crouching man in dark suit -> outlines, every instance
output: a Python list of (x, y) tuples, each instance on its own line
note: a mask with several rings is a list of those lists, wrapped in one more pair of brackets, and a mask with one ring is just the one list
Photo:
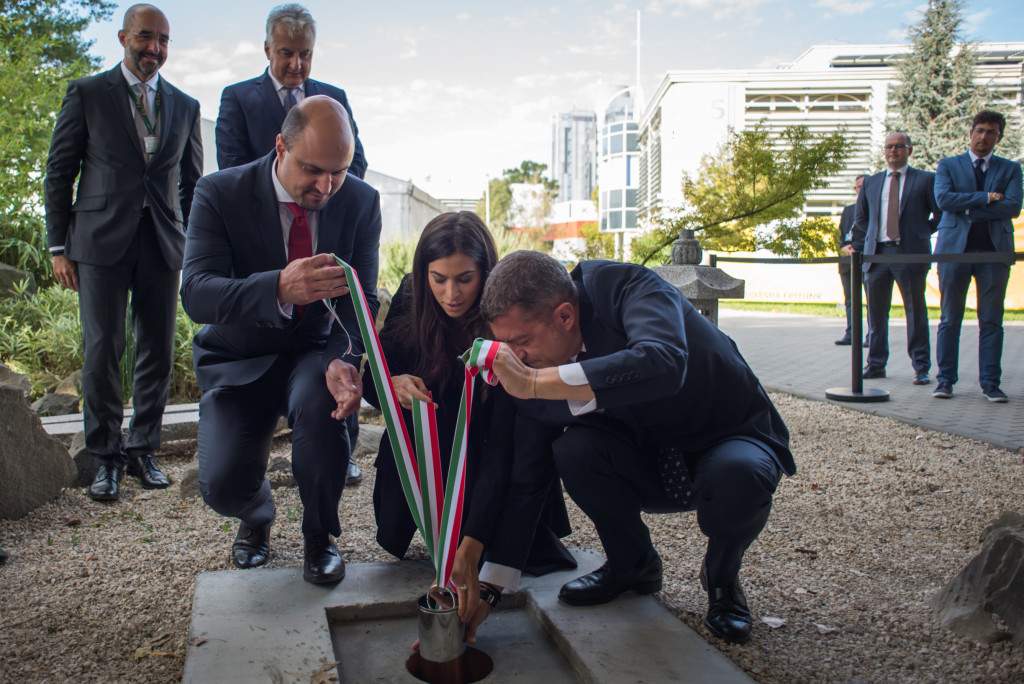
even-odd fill
[[(195, 321), (208, 324), (194, 338), (194, 365), (201, 390), (198, 454), (200, 487), (205, 501), (217, 512), (242, 520), (232, 550), (232, 561), (242, 569), (266, 564), (275, 509), (266, 471), (272, 434), (279, 417), (285, 415), (292, 430), (292, 468), (304, 507), (302, 530), (305, 541), (304, 580), (315, 583), (338, 582), (345, 576), (345, 566), (332, 539), (341, 533), (338, 511), (349, 459), (349, 443), (343, 419), (358, 409), (363, 390), (357, 368), (362, 351), (353, 306), (348, 300), (349, 290), (343, 269), (335, 265), (332, 253), (355, 267), (373, 314), (377, 311), (376, 288), (381, 221), (378, 192), (357, 178), (345, 178), (353, 157), (355, 137), (344, 106), (326, 96), (312, 96), (295, 106), (286, 118), (274, 151), (256, 162), (203, 177), (197, 186), (186, 247), (182, 294), (184, 309)], [(321, 299), (333, 299), (345, 329), (335, 326)]]
[[(515, 471), (506, 511), (540, 511), (535, 499), (546, 494), (542, 484), (555, 468), (571, 497), (595, 524), (608, 560), (600, 569), (563, 585), (558, 598), (573, 606), (605, 603), (626, 592), (652, 593), (662, 588), (662, 563), (640, 514), (696, 511), (699, 526), (709, 541), (699, 577), (710, 598), (706, 626), (716, 636), (731, 643), (749, 640), (753, 622), (738, 577), (744, 553), (765, 525), (780, 475), (796, 473), (786, 425), (731, 340), (704, 318), (675, 288), (643, 266), (600, 261), (583, 262), (570, 274), (554, 258), (520, 250), (502, 260), (488, 278), (480, 306), (501, 346), (494, 367), (503, 387), (518, 400)], [(514, 526), (532, 530), (535, 523), (510, 514), (493, 535), (515, 536)]]

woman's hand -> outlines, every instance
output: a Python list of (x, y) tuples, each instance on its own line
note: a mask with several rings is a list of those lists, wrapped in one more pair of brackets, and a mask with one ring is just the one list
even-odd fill
[(474, 538), (468, 536), (463, 538), (456, 553), (451, 574), (452, 581), (456, 586), (458, 594), (458, 615), (462, 621), (468, 623), (476, 611), (480, 598), (480, 590), (478, 568), (483, 549), (483, 544)]
[(406, 374), (392, 377), (392, 382), (398, 400), (401, 406), (407, 410), (412, 410), (412, 399), (415, 398), (428, 403), (433, 402), (422, 379), (415, 376)]

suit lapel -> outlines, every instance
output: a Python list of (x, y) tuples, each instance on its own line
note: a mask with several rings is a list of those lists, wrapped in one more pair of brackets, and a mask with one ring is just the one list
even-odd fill
[(129, 138), (133, 147), (138, 153), (141, 161), (145, 162), (145, 155), (136, 130), (132, 112), (128, 107), (130, 101), (127, 83), (121, 71), (120, 64), (108, 72), (108, 94), (111, 99), (111, 107), (116, 113), (124, 128), (125, 133)]
[(177, 98), (175, 97), (176, 89), (172, 86), (162, 76), (159, 81), (160, 106), (158, 114), (159, 120), (159, 146), (155, 157), (164, 151), (169, 136), (169, 132), (173, 130), (173, 126), (174, 106)]
[(258, 81), (258, 92), (260, 97), (263, 101), (276, 125), (276, 129), (279, 131), (283, 123), (285, 114), (284, 109), (268, 70), (264, 74)]
[(974, 172), (974, 167), (970, 156), (967, 152), (963, 154), (959, 155), (957, 159), (965, 178), (968, 182), (971, 190), (976, 189), (976, 182)]
[(906, 178), (899, 204), (899, 215), (902, 216), (908, 202), (911, 193), (917, 180), (918, 174), (916, 170), (908, 166), (906, 170)]
[(253, 189), (253, 203), (254, 213), (258, 227), (258, 235), (263, 244), (263, 253), (270, 255), (270, 268), (284, 268), (287, 264), (287, 257), (285, 251), (279, 211), (271, 175), (273, 171), (273, 156), (268, 155), (259, 165)]

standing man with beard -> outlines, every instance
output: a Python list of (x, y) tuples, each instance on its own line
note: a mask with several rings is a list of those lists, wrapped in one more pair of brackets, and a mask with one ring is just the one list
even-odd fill
[[(111, 71), (70, 82), (52, 136), (44, 186), (47, 235), (55, 278), (64, 286), (79, 292), (84, 354), (83, 383), (86, 446), (99, 466), (88, 495), (96, 501), (117, 501), (123, 470), (138, 478), (145, 489), (166, 488), (170, 483), (152, 457), (160, 445), (162, 421), (171, 374), (179, 276), (182, 268), (186, 226), (203, 159), (199, 104), (157, 74), (166, 59), (170, 40), (168, 19), (155, 5), (137, 4), (127, 10), (118, 38), (124, 49), (124, 60)], [(126, 443), (122, 444), (123, 399), (119, 364), (125, 349), (126, 301), (131, 293), (130, 319), (138, 351), (133, 380), (133, 414)]]

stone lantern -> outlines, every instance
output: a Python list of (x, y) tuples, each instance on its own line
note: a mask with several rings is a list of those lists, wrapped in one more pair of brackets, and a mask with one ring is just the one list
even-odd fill
[(679, 229), (679, 238), (673, 243), (671, 253), (672, 265), (652, 268), (654, 272), (679, 289), (701, 314), (717, 326), (718, 320), (719, 299), (743, 299), (745, 282), (732, 277), (717, 267), (701, 265), (702, 250), (691, 229)]

